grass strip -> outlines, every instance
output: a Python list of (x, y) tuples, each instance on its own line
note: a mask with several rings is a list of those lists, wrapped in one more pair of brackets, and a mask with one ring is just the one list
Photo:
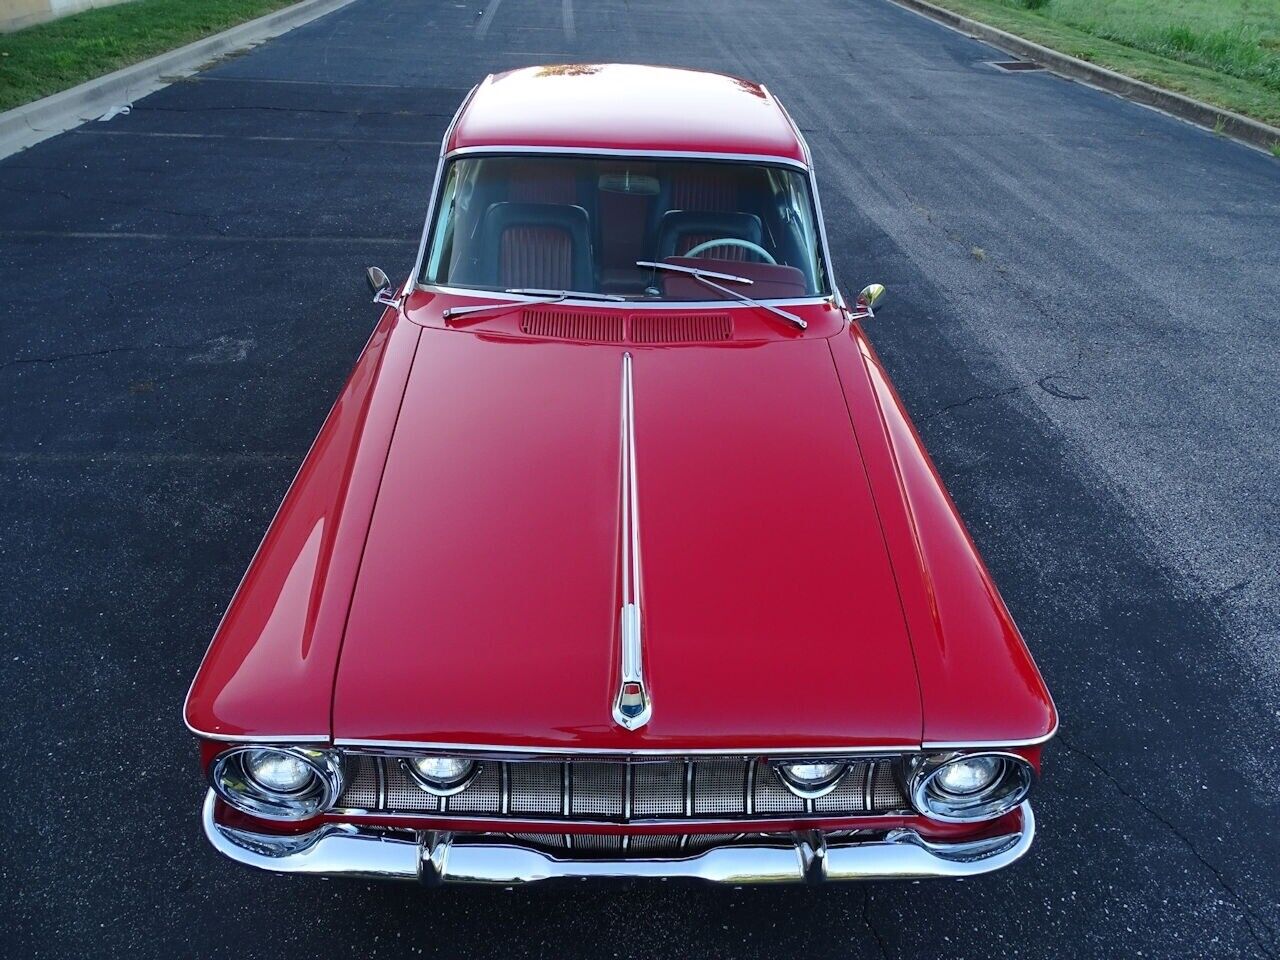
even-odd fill
[(123, 4), (91, 10), (0, 36), (0, 110), (10, 109), (200, 39), (289, 5), (297, 0), (134, 0)]
[(1072, 56), (1280, 127), (1280, 0), (931, 0), (934, 4)]

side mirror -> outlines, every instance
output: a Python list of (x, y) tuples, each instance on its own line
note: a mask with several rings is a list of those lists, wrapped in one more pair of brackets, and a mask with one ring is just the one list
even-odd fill
[(391, 284), (389, 279), (383, 270), (375, 266), (370, 266), (367, 270), (366, 276), (367, 282), (372, 293), (376, 296), (389, 288)]
[(857, 306), (866, 309), (869, 313), (882, 301), (886, 291), (884, 286), (878, 283), (874, 283), (864, 287), (859, 294), (857, 300)]

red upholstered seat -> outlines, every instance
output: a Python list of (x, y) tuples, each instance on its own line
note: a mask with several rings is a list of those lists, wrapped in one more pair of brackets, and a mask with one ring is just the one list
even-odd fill
[(515, 225), (505, 229), (500, 236), (499, 281), (505, 287), (520, 288), (573, 289), (573, 239), (568, 230), (557, 226)]

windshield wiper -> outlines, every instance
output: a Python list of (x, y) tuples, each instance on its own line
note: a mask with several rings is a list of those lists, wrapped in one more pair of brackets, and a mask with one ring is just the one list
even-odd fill
[(448, 320), (454, 317), (492, 310), (509, 309), (531, 303), (554, 303), (569, 299), (582, 299), (615, 302), (626, 301), (623, 296), (577, 291), (530, 288), (509, 288), (501, 291), (508, 294), (532, 296), (539, 298), (534, 300), (499, 301), (448, 308), (442, 312), (443, 319)]
[(807, 328), (807, 322), (798, 316), (769, 304), (761, 302), (715, 282), (712, 278), (747, 284), (754, 284), (751, 279), (735, 275), (679, 265), (660, 262), (637, 260), (636, 266), (686, 274), (706, 285), (739, 301), (772, 313), (787, 320), (802, 330)]

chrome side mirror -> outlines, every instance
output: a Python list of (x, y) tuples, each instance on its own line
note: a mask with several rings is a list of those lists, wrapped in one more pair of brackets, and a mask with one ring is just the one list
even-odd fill
[(383, 270), (375, 266), (370, 266), (367, 270), (366, 275), (367, 283), (373, 295), (374, 302), (385, 305), (393, 305), (396, 301), (392, 289), (391, 282)]
[(886, 291), (884, 285), (877, 283), (873, 283), (863, 288), (859, 294), (857, 300), (857, 306), (866, 309), (869, 313), (882, 301)]
[(385, 290), (390, 287), (390, 281), (384, 271), (375, 266), (370, 266), (367, 270), (366, 278), (371, 291), (376, 296)]

